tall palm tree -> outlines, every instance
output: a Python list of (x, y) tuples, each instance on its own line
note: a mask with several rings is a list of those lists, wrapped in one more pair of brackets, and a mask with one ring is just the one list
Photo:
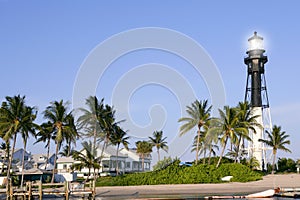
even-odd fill
[(80, 137), (80, 135), (78, 133), (77, 128), (75, 124), (74, 116), (71, 114), (70, 113), (67, 117), (67, 123), (70, 128), (70, 131), (67, 132), (65, 140), (66, 140), (66, 148), (67, 152), (66, 156), (69, 157), (72, 152), (73, 148), (72, 147), (72, 143), (75, 147), (76, 146), (76, 142)]
[(121, 143), (128, 151), (128, 149), (129, 141), (128, 141), (130, 137), (128, 136), (127, 135), (126, 131), (122, 130), (123, 129), (118, 126), (119, 125), (115, 125), (114, 128), (114, 133), (112, 134), (110, 139), (112, 144), (117, 146), (116, 157), (116, 166), (117, 176), (119, 173), (119, 165), (118, 161), (119, 149)]
[[(17, 138), (17, 134), (23, 131), (29, 130), (31, 125), (32, 124), (28, 123), (28, 119), (32, 119), (32, 113), (26, 112), (25, 97), (26, 96), (22, 96), (18, 95), (17, 96), (11, 97), (7, 96), (0, 109), (0, 128), (1, 138), (7, 143), (9, 143), (10, 139), (13, 138), (12, 152), (9, 158), (7, 173), (7, 180), (11, 181), (10, 180), (10, 170), (12, 165), (13, 153), (15, 149), (15, 146)], [(7, 194), (9, 191), (9, 184), (7, 184)]]
[(237, 142), (237, 133), (244, 133), (248, 132), (248, 129), (244, 127), (239, 127), (239, 122), (238, 113), (236, 108), (231, 108), (228, 106), (224, 106), (224, 110), (219, 109), (219, 112), (220, 118), (215, 119), (213, 120), (215, 124), (214, 127), (209, 130), (210, 134), (214, 134), (217, 133), (220, 137), (220, 141), (222, 145), (222, 150), (217, 164), (216, 167), (219, 167), (221, 161), (225, 151), (228, 140), (229, 138), (233, 144)]
[(86, 99), (86, 101), (87, 109), (83, 108), (78, 109), (82, 112), (82, 113), (80, 117), (78, 119), (79, 124), (79, 128), (83, 130), (85, 132), (84, 136), (89, 137), (87, 138), (93, 137), (93, 143), (94, 149), (96, 146), (96, 142), (99, 137), (99, 135), (102, 131), (98, 120), (100, 118), (102, 118), (104, 110), (104, 99), (100, 99), (102, 100), (100, 102), (96, 96), (91, 96)]
[(151, 144), (156, 147), (158, 156), (158, 161), (160, 161), (160, 154), (159, 150), (161, 149), (165, 151), (166, 153), (168, 150), (167, 142), (165, 141), (167, 137), (163, 137), (163, 131), (154, 131), (153, 133), (153, 137), (149, 137), (150, 141), (149, 139), (150, 144)]
[(99, 160), (100, 162), (100, 157), (97, 157), (95, 153), (96, 153), (96, 151), (93, 146), (90, 140), (89, 142), (85, 141), (82, 143), (83, 149), (82, 151), (76, 151), (75, 149), (72, 155), (72, 156), (76, 161), (80, 161), (80, 163), (76, 163), (72, 166), (76, 169), (80, 170), (85, 167), (87, 167), (89, 170), (87, 179), (90, 177), (91, 173), (91, 169), (93, 168), (95, 172), (95, 169), (99, 169), (100, 167)]
[(212, 106), (208, 106), (208, 102), (207, 100), (201, 101), (195, 100), (197, 101), (193, 102), (191, 106), (187, 106), (187, 107), (186, 111), (189, 116), (190, 117), (184, 117), (179, 119), (178, 122), (186, 122), (180, 128), (180, 133), (181, 137), (183, 135), (192, 129), (193, 129), (196, 125), (198, 129), (197, 132), (196, 154), (196, 165), (198, 162), (199, 146), (201, 134), (201, 129), (203, 126), (207, 126), (207, 123), (210, 119), (210, 112), (212, 108)]
[(101, 153), (101, 157), (102, 159), (103, 155), (104, 150), (111, 141), (111, 137), (115, 130), (114, 131), (114, 127), (123, 121), (117, 122), (116, 123), (115, 114), (116, 111), (109, 105), (105, 105), (103, 112), (102, 111), (101, 115), (97, 116), (97, 119), (99, 123), (99, 125), (103, 133), (103, 137), (104, 143), (102, 147)]
[(37, 139), (35, 143), (34, 144), (41, 142), (47, 143), (45, 144), (45, 148), (47, 148), (47, 156), (45, 166), (44, 170), (45, 169), (46, 171), (48, 163), (50, 154), (50, 148), (51, 140), (55, 140), (54, 132), (54, 128), (49, 120), (47, 123), (44, 123), (40, 125), (39, 130), (36, 135), (37, 137)]
[(285, 131), (281, 131), (281, 126), (278, 126), (274, 125), (271, 133), (267, 131), (266, 131), (268, 139), (259, 139), (259, 141), (264, 143), (268, 146), (272, 147), (273, 157), (272, 170), (272, 174), (274, 174), (275, 166), (275, 162), (276, 158), (277, 150), (282, 150), (287, 152), (291, 152), (287, 147), (286, 149), (285, 145), (290, 144), (290, 140), (288, 140), (289, 135), (287, 135)]
[[(200, 140), (198, 146), (199, 153), (198, 154), (199, 158), (200, 157), (202, 153), (203, 155), (203, 160), (205, 160), (204, 157), (205, 159), (206, 153), (205, 149), (206, 151), (208, 147), (205, 142), (203, 137), (200, 137)], [(194, 140), (192, 146), (191, 152), (193, 152), (197, 151), (197, 145), (198, 137), (197, 134), (194, 138)]]
[(21, 187), (23, 186), (24, 178), (24, 172), (25, 158), (25, 154), (27, 145), (27, 141), (29, 137), (29, 132), (32, 136), (36, 137), (36, 133), (35, 129), (38, 129), (38, 125), (34, 123), (34, 119), (35, 120), (37, 115), (37, 111), (36, 108), (28, 106), (24, 107), (24, 116), (26, 116), (26, 119), (23, 119), (27, 121), (27, 125), (21, 130), (21, 134), (23, 139), (24, 149), (22, 157), (22, 170), (21, 183)]
[(54, 182), (54, 178), (56, 167), (56, 163), (58, 152), (62, 144), (66, 139), (68, 135), (69, 135), (74, 131), (73, 126), (69, 124), (69, 118), (72, 113), (67, 111), (68, 109), (67, 104), (65, 104), (62, 99), (61, 101), (55, 101), (50, 103), (50, 104), (43, 113), (45, 119), (49, 120), (52, 125), (54, 129), (54, 134), (56, 147), (55, 154), (54, 166), (52, 178), (51, 182), (53, 183)]
[(144, 162), (145, 156), (149, 155), (152, 151), (152, 146), (149, 142), (145, 141), (137, 141), (136, 144), (137, 149), (137, 153), (139, 154), (142, 159), (142, 171), (144, 171)]
[(255, 134), (256, 132), (256, 127), (262, 128), (262, 125), (255, 120), (260, 116), (256, 115), (253, 115), (253, 113), (251, 109), (250, 108), (250, 104), (247, 102), (239, 102), (238, 106), (237, 106), (239, 122), (239, 126), (242, 127), (247, 128), (248, 130), (247, 132), (238, 132), (238, 141), (236, 145), (237, 154), (236, 154), (234, 159), (236, 163), (241, 152), (240, 149), (243, 144), (242, 145), (242, 141), (246, 140), (250, 141), (251, 139), (249, 136), (249, 130), (251, 131)]
[[(209, 124), (213, 123), (213, 120), (215, 119), (211, 119), (208, 123), (208, 126), (205, 127), (204, 130), (205, 139), (204, 140), (208, 150), (209, 150), (208, 160), (208, 164), (209, 166), (211, 162), (211, 158), (212, 154), (214, 156), (216, 155), (216, 151), (219, 151), (219, 146), (217, 145), (220, 139), (218, 134), (210, 134), (210, 129), (214, 128)], [(205, 164), (205, 159), (203, 159), (203, 163)]]

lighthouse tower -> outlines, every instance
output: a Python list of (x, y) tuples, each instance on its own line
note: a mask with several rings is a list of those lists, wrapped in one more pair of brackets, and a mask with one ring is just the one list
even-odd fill
[(256, 121), (261, 124), (261, 127), (255, 127), (255, 132), (250, 132), (250, 136), (251, 140), (248, 144), (248, 154), (250, 157), (254, 157), (259, 161), (260, 165), (257, 169), (262, 170), (265, 168), (266, 160), (266, 149), (263, 143), (259, 142), (259, 139), (264, 139), (265, 131), (272, 128), (271, 121), (269, 105), (266, 83), (265, 74), (265, 65), (269, 59), (264, 54), (265, 50), (263, 44), (263, 38), (257, 35), (257, 32), (254, 32), (254, 35), (248, 39), (248, 45), (247, 56), (244, 60), (244, 62), (247, 66), (247, 78), (245, 96), (245, 101), (249, 102), (252, 112), (252, 116), (257, 116)]

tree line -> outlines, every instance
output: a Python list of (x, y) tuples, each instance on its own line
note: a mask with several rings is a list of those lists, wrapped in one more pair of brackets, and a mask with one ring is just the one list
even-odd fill
[[(196, 165), (198, 163), (199, 155), (202, 154), (204, 165), (208, 155), (208, 164), (210, 164), (211, 155), (216, 155), (216, 151), (221, 147), (219, 159), (215, 167), (219, 166), (224, 155), (228, 143), (231, 145), (227, 155), (233, 158), (235, 162), (241, 162), (243, 157), (246, 153), (244, 149), (244, 141), (251, 141), (250, 134), (251, 130), (256, 135), (256, 127), (263, 128), (261, 124), (255, 120), (260, 116), (254, 115), (254, 114), (248, 102), (239, 102), (236, 107), (224, 106), (224, 109), (218, 109), (219, 113), (219, 117), (212, 117), (211, 112), (212, 106), (208, 104), (207, 100), (200, 101), (196, 100), (191, 105), (186, 107), (186, 112), (189, 116), (180, 118), (178, 121), (183, 123), (180, 127), (180, 135), (183, 135), (197, 127), (196, 135), (194, 139), (192, 151), (196, 151), (195, 161)], [(290, 144), (289, 136), (286, 132), (281, 130), (281, 126), (274, 125), (271, 132), (266, 131), (267, 138), (258, 140), (261, 142), (272, 148), (272, 157), (273, 155), (272, 168), (274, 173), (276, 156), (278, 150), (282, 150), (288, 152), (292, 152), (285, 146)], [(256, 158), (249, 158), (249, 163), (257, 162)]]
[[(24, 162), (26, 147), (29, 136), (35, 137), (35, 143), (44, 143), (47, 150), (47, 157), (45, 165), (45, 171), (49, 162), (51, 140), (55, 142), (55, 154), (53, 174), (51, 182), (54, 182), (54, 175), (56, 171), (56, 165), (57, 155), (66, 156), (71, 156), (75, 159), (82, 162), (74, 165), (74, 169), (79, 169), (86, 167), (90, 169), (94, 169), (94, 177), (96, 172), (95, 170), (100, 168), (101, 159), (103, 158), (103, 152), (108, 145), (115, 145), (117, 148), (117, 155), (116, 168), (118, 172), (118, 154), (121, 143), (127, 150), (129, 143), (129, 137), (126, 131), (119, 125), (125, 120), (117, 121), (115, 116), (116, 110), (111, 106), (104, 103), (104, 99), (98, 100), (97, 96), (91, 96), (86, 99), (86, 104), (87, 108), (79, 108), (80, 116), (75, 121), (74, 110), (69, 110), (69, 103), (62, 100), (51, 102), (42, 113), (44, 122), (40, 124), (35, 123), (38, 112), (36, 106), (28, 106), (25, 100), (25, 96), (18, 95), (11, 97), (7, 96), (1, 105), (0, 112), (0, 136), (3, 141), (1, 148), (5, 150), (5, 154), (7, 167), (7, 181), (11, 178), (11, 171), (13, 159), (13, 153), (15, 149), (17, 138), (22, 137), (24, 151), (22, 162), (22, 172), (21, 185), (23, 185), (24, 173)], [(149, 141), (136, 141), (137, 153), (142, 157), (142, 165), (144, 165), (144, 159), (146, 155), (151, 153), (155, 146), (159, 155), (159, 149), (167, 150), (167, 143), (162, 131), (154, 131), (153, 137), (149, 137)], [(79, 138), (87, 138), (92, 140), (82, 142), (83, 150), (77, 151), (73, 149)], [(100, 155), (97, 155), (97, 149), (102, 142), (102, 147)]]
[[(35, 106), (28, 106), (25, 101), (25, 96), (18, 95), (11, 97), (7, 96), (1, 105), (0, 112), (0, 136), (4, 142), (3, 147), (6, 151), (7, 160), (7, 179), (10, 180), (10, 170), (12, 166), (12, 153), (15, 149), (17, 137), (21, 135), (25, 151), (29, 135), (37, 138), (35, 143), (44, 142), (47, 149), (47, 158), (45, 169), (46, 169), (50, 152), (51, 141), (55, 142), (55, 156), (57, 156), (62, 148), (61, 156), (73, 156), (73, 158), (82, 162), (72, 167), (79, 169), (86, 167), (93, 170), (94, 177), (100, 164), (105, 148), (111, 144), (117, 146), (117, 155), (121, 144), (128, 149), (129, 141), (129, 137), (127, 133), (120, 125), (124, 120), (118, 121), (115, 116), (116, 110), (110, 105), (104, 103), (104, 99), (99, 100), (96, 96), (91, 96), (86, 99), (86, 108), (79, 108), (80, 116), (75, 121), (74, 110), (69, 110), (69, 103), (62, 100), (51, 102), (42, 113), (43, 117), (45, 121), (41, 124), (34, 123), (37, 117), (38, 111)], [(235, 162), (240, 162), (244, 149), (243, 145), (245, 140), (250, 141), (249, 132), (252, 131), (255, 133), (255, 127), (261, 126), (255, 119), (259, 116), (254, 116), (247, 102), (241, 102), (235, 107), (226, 106), (222, 109), (219, 109), (219, 117), (212, 117), (211, 112), (212, 106), (208, 104), (207, 100), (200, 101), (196, 100), (186, 109), (188, 116), (180, 118), (178, 122), (183, 123), (180, 127), (180, 135), (182, 136), (196, 127), (197, 131), (194, 139), (192, 151), (196, 151), (195, 162), (198, 165), (198, 159), (202, 154), (203, 162), (210, 164), (211, 157), (216, 155), (219, 147), (221, 147), (219, 158), (216, 167), (219, 166), (224, 155), (228, 144), (230, 144), (230, 149), (228, 155), (233, 156)], [(167, 151), (168, 147), (167, 143), (162, 131), (154, 131), (152, 136), (147, 140), (135, 142), (137, 152), (142, 159), (142, 165), (144, 169), (144, 159), (146, 155), (151, 153), (154, 146), (157, 152), (158, 158), (160, 161), (160, 149)], [(288, 139), (289, 135), (282, 131), (280, 126), (274, 125), (272, 132), (267, 133), (268, 138), (260, 141), (273, 148), (273, 170), (275, 162), (277, 150), (291, 151), (285, 146), (291, 142)], [(92, 140), (82, 142), (83, 151), (76, 151), (71, 147), (75, 146), (79, 138), (88, 138)], [(102, 143), (101, 155), (97, 155), (96, 148)], [(53, 174), (51, 182), (54, 182), (54, 176), (56, 169), (56, 159), (54, 159), (54, 165)], [(23, 154), (22, 167), (22, 172), (24, 168), (24, 156)], [(118, 160), (115, 166), (118, 172)], [(21, 184), (23, 184), (23, 174), (22, 176)]]

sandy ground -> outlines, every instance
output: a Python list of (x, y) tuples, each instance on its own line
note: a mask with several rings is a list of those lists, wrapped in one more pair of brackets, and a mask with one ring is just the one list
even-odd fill
[(290, 174), (286, 175), (269, 175), (264, 177), (263, 180), (253, 182), (243, 183), (236, 183), (236, 182), (217, 184), (196, 184), (174, 185), (132, 186), (99, 187), (97, 189), (97, 199), (135, 199), (144, 198), (148, 199), (153, 197), (168, 198), (183, 199), (190, 198), (194, 198), (220, 194), (221, 195), (236, 195), (249, 194), (275, 188), (277, 187), (284, 188), (300, 188), (300, 174)]

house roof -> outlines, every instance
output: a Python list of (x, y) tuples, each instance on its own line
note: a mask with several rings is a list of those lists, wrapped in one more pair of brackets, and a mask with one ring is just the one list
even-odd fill
[[(41, 175), (44, 173), (39, 169), (35, 168), (31, 168), (33, 169), (24, 170), (24, 175)], [(18, 172), (15, 174), (20, 175), (22, 174), (22, 172)]]
[[(117, 152), (117, 149), (112, 146), (107, 146), (104, 150), (104, 157), (116, 156)], [(103, 145), (99, 145), (98, 149), (97, 150), (97, 155), (100, 156), (101, 156), (101, 152), (102, 152)], [(118, 157), (122, 157), (126, 158), (128, 156), (124, 154), (120, 152), (120, 151), (119, 149)]]
[[(137, 153), (136, 152), (136, 148), (128, 149), (128, 150), (124, 148), (123, 147), (120, 151), (124, 154), (128, 156), (129, 157), (134, 160), (138, 160), (140, 159), (140, 155)], [(149, 154), (145, 156), (145, 159), (151, 160), (152, 159), (151, 154)]]
[[(14, 154), (20, 151), (24, 151), (24, 149), (22, 148), (17, 148), (15, 149), (14, 150)], [(27, 153), (28, 155), (32, 154), (30, 152), (26, 151), (24, 152)], [(12, 151), (13, 150), (10, 150), (10, 154)]]
[[(36, 163), (45, 163), (47, 158), (47, 154), (33, 154), (32, 156), (32, 160)], [(50, 154), (49, 157), (50, 158), (56, 154)]]
[(41, 164), (38, 168), (42, 170), (46, 170), (47, 171), (55, 169), (54, 168), (54, 166), (52, 164), (48, 163), (46, 169), (45, 168), (45, 164)]
[(71, 157), (61, 157), (59, 158), (58, 158), (56, 162), (59, 163), (74, 163), (74, 159)]

